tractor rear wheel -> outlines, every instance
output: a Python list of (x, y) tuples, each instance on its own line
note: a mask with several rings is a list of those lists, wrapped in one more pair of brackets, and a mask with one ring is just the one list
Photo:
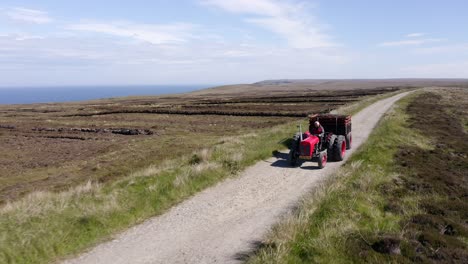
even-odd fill
[(342, 161), (344, 158), (346, 151), (346, 139), (344, 136), (340, 135), (339, 135), (334, 146), (334, 150), (333, 152), (334, 156), (334, 160), (338, 161)]
[(327, 156), (328, 156), (330, 161), (332, 160), (333, 156), (334, 146), (337, 136), (335, 135), (331, 135), (329, 141), (328, 140)]
[(346, 146), (347, 144), (346, 148), (347, 150), (351, 149), (352, 145), (352, 135), (350, 131), (346, 136)]
[(324, 168), (327, 162), (328, 158), (327, 151), (323, 151), (321, 152), (320, 153), (318, 159), (318, 166), (320, 169)]

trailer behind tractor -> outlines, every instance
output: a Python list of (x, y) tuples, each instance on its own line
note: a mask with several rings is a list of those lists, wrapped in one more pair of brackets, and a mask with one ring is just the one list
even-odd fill
[[(289, 155), (289, 162), (291, 166), (296, 166), (299, 161), (318, 161), (318, 168), (323, 168), (328, 161), (339, 161), (343, 160), (347, 149), (350, 149), (352, 145), (351, 122), (351, 116), (326, 114), (317, 114), (309, 116), (309, 131), (302, 133), (302, 129), (294, 136)], [(320, 138), (310, 133), (313, 127), (314, 121), (319, 121), (325, 131), (323, 138)]]

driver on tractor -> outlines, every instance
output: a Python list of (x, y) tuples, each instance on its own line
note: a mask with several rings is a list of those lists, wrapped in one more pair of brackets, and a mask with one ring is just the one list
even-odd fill
[(310, 128), (310, 133), (313, 135), (318, 137), (319, 139), (320, 146), (321, 146), (323, 139), (324, 134), (325, 136), (325, 131), (323, 127), (321, 125), (319, 121), (315, 121), (314, 124), (314, 126), (311, 130)]

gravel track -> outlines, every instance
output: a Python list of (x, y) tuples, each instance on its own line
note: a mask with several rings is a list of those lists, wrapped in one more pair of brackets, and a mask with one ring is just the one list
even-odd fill
[[(228, 179), (201, 192), (171, 209), (163, 215), (155, 217), (116, 236), (114, 240), (101, 244), (80, 256), (64, 263), (229, 263), (238, 263), (255, 245), (284, 214), (291, 210), (304, 195), (337, 169), (343, 162), (328, 163), (323, 170), (316, 169), (316, 163), (306, 162), (299, 168), (289, 168), (285, 159), (287, 153), (282, 153), (279, 158), (272, 158), (260, 162), (241, 173), (239, 177)], [(391, 107), (395, 102), (408, 93), (402, 93), (375, 103), (353, 116), (353, 149), (347, 152), (347, 157), (364, 142), (380, 119)]]

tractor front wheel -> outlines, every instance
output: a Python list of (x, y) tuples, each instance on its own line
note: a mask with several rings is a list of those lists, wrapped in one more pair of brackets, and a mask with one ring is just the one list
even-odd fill
[(297, 157), (298, 159), (296, 151), (293, 149), (291, 149), (289, 153), (288, 160), (289, 165), (293, 167), (297, 166)]
[(318, 161), (318, 166), (320, 169), (324, 168), (327, 162), (328, 158), (327, 151), (323, 151), (319, 154)]
[(300, 141), (300, 135), (298, 132), (293, 138), (292, 142), (291, 143), (290, 151), (288, 157), (288, 161), (290, 166), (297, 166), (298, 156), (299, 156), (297, 150), (298, 152)]

